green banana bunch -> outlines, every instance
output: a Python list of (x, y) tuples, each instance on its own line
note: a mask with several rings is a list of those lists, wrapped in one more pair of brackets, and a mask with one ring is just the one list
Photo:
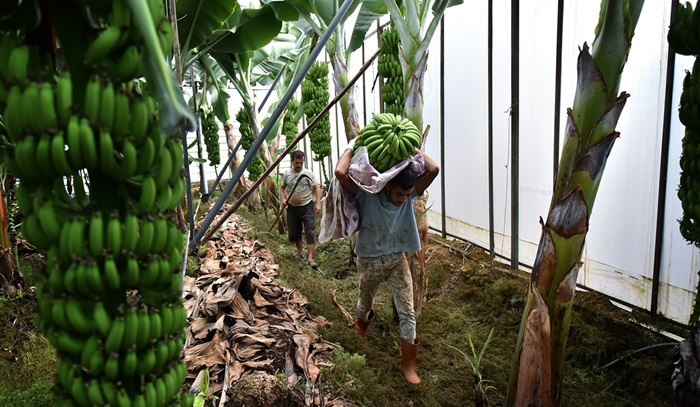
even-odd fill
[(667, 38), (670, 45), (674, 52), (684, 55), (696, 55), (700, 53), (700, 12), (697, 7), (693, 10), (692, 4), (686, 1), (685, 5), (680, 4), (676, 7), (674, 17), (674, 23), (670, 26)]
[[(51, 54), (40, 52), (23, 30), (0, 31), (0, 113), (8, 140), (13, 143), (6, 158), (7, 167), (20, 181), (15, 193), (22, 220), (21, 233), (40, 250), (46, 251), (46, 272), (36, 286), (39, 303), (38, 326), (57, 351), (58, 379), (55, 388), (56, 404), (85, 405), (191, 405), (193, 397), (179, 394), (187, 370), (178, 357), (184, 344), (186, 317), (180, 294), (183, 235), (172, 219), (173, 210), (184, 200), (187, 185), (182, 173), (184, 154), (180, 138), (167, 136), (159, 130), (159, 114), (149, 87), (136, 80), (143, 74), (143, 37), (132, 23), (130, 11), (124, 0), (90, 2), (91, 23), (87, 33), (96, 33), (83, 44), (72, 40), (63, 43), (66, 53), (84, 57), (57, 74)], [(172, 32), (161, 0), (147, 0), (163, 48), (172, 46)], [(92, 24), (107, 24), (96, 29)], [(88, 71), (89, 77), (77, 77)]]
[[(680, 121), (685, 125), (685, 132), (682, 142), (682, 151), (680, 159), (681, 174), (677, 195), (680, 200), (683, 211), (683, 215), (679, 222), (679, 228), (682, 236), (690, 243), (700, 247), (700, 163), (700, 110), (700, 60), (696, 59), (691, 72), (687, 72), (683, 82), (683, 90), (680, 97), (679, 116)], [(692, 13), (692, 7), (688, 3), (686, 8), (679, 6), (676, 10), (676, 20), (669, 33), (669, 41), (674, 51), (691, 55), (698, 52), (687, 52), (691, 48), (680, 48), (686, 45), (678, 41), (683, 38), (683, 30), (688, 30), (689, 26), (683, 26), (699, 12)], [(690, 318), (690, 325), (696, 325), (700, 319), (700, 296), (696, 296), (692, 314)], [(700, 293), (700, 284), (697, 292)]]
[[(255, 138), (253, 132), (247, 111), (243, 108), (241, 108), (236, 115), (236, 119), (239, 124), (239, 129), (241, 137), (241, 147), (247, 151), (251, 148)], [(249, 174), (248, 178), (253, 181), (257, 180), (264, 171), (265, 167), (263, 160), (257, 153), (248, 165), (247, 170)]]
[(380, 34), (380, 55), (378, 59), (378, 74), (384, 78), (384, 83), (380, 90), (381, 99), (385, 104), (384, 111), (397, 115), (401, 115), (404, 109), (405, 99), (404, 81), (402, 68), (399, 58), (399, 47), (400, 45), (398, 33), (392, 24)]
[(283, 120), (283, 126), (282, 133), (285, 135), (286, 145), (290, 145), (294, 141), (298, 135), (298, 120), (296, 120), (296, 114), (299, 108), (300, 104), (296, 99), (292, 98), (288, 103), (286, 107), (286, 111)]
[[(328, 75), (329, 72), (327, 63), (317, 61), (313, 64), (304, 80), (302, 84), (302, 103), (304, 107), (304, 112), (307, 118), (307, 122), (314, 120), (328, 104), (330, 97)], [(323, 159), (331, 154), (331, 145), (330, 122), (328, 114), (324, 115), (309, 132), (309, 137), (311, 149), (314, 153), (313, 160), (323, 162)]]
[(216, 118), (212, 110), (206, 114), (201, 110), (202, 118), (202, 132), (209, 160), (210, 166), (216, 166), (220, 164), (219, 128)]
[(391, 113), (381, 113), (373, 115), (373, 120), (363, 128), (355, 143), (355, 152), (362, 146), (366, 146), (371, 165), (380, 172), (384, 172), (400, 162), (407, 160), (415, 154), (415, 150), (421, 146), (422, 140), (422, 135), (415, 125), (408, 119)]

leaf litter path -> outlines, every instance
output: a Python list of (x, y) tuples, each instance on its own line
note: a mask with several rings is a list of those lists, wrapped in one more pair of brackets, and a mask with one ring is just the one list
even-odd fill
[[(208, 369), (210, 377), (209, 393), (219, 398), (218, 405), (223, 406), (228, 401), (238, 405), (340, 406), (353, 405), (346, 400), (332, 399), (323, 393), (320, 383), (321, 367), (332, 367), (329, 357), (331, 351), (340, 347), (321, 338), (318, 333), (319, 328), (330, 324), (323, 316), (312, 317), (306, 309), (307, 299), (298, 291), (282, 287), (274, 282), (279, 268), (272, 253), (248, 235), (249, 228), (239, 216), (233, 215), (221, 227), (218, 234), (207, 242), (204, 256), (199, 258), (200, 266), (197, 278), (185, 276), (183, 295), (188, 321), (184, 358), (187, 365), (187, 383), (195, 393), (199, 391), (203, 372)], [(247, 378), (253, 378), (253, 386), (243, 384)], [(226, 204), (217, 215), (221, 215), (228, 209)]]

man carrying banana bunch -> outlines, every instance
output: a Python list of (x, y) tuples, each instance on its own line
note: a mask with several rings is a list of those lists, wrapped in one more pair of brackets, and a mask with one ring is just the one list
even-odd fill
[(359, 223), (355, 248), (359, 285), (359, 295), (357, 306), (356, 332), (361, 338), (366, 338), (368, 328), (374, 317), (373, 302), (379, 286), (385, 280), (392, 289), (393, 300), (398, 310), (401, 342), (401, 372), (409, 383), (417, 385), (422, 382), (415, 370), (415, 364), (419, 342), (416, 338), (416, 322), (413, 301), (412, 277), (404, 252), (418, 252), (421, 248), (413, 207), (413, 200), (424, 192), (440, 172), (438, 165), (424, 152), (416, 150), (422, 157), (425, 171), (421, 173), (412, 159), (405, 168), (387, 182), (385, 186), (378, 193), (372, 194), (359, 187), (349, 174), (355, 139), (352, 141), (340, 158), (335, 169), (335, 175), (338, 181), (356, 199), (359, 213)]

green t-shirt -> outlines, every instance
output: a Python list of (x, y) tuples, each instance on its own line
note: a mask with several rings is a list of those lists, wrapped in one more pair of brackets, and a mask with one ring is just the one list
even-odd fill
[(419, 195), (415, 192), (400, 206), (394, 205), (382, 191), (376, 194), (370, 194), (360, 189), (356, 195), (360, 216), (357, 240), (355, 250), (358, 257), (375, 257), (388, 254), (419, 251), (421, 247), (413, 207), (413, 200)]

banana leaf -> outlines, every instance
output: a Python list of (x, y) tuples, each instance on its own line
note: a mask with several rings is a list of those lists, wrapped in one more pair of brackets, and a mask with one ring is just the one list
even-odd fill
[(231, 18), (235, 11), (240, 9), (237, 0), (177, 0), (176, 5), (178, 16), (178, 33), (181, 44), (181, 49), (184, 55), (190, 50), (206, 42), (209, 37), (223, 26), (225, 22)]
[(366, 35), (371, 25), (382, 16), (388, 14), (388, 11), (384, 0), (365, 0), (363, 2), (356, 20), (355, 26), (352, 33), (350, 42), (348, 46), (348, 55), (361, 47), (365, 40)]
[(242, 10), (241, 14), (233, 28), (231, 20), (225, 24), (228, 29), (218, 31), (209, 37), (208, 42), (214, 44), (212, 50), (216, 52), (223, 52), (237, 54), (258, 49), (263, 47), (273, 40), (279, 34), (282, 27), (282, 21), (278, 20), (274, 10), (268, 4), (258, 9), (248, 9)]

